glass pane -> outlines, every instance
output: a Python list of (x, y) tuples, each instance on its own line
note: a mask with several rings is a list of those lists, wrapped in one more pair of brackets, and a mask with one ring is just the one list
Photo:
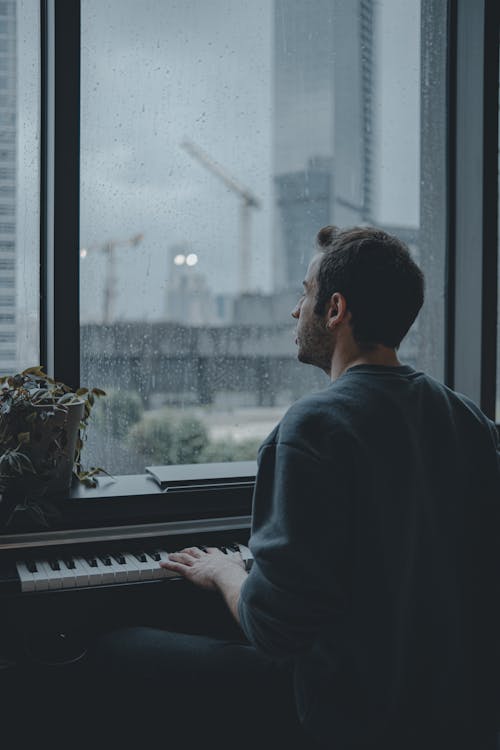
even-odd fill
[[(326, 225), (378, 224), (404, 238), (426, 271), (432, 293), (426, 310), (401, 347), (401, 359), (442, 378), (444, 345), (445, 107), (445, 5), (413, 0), (210, 0), (82, 0), (81, 306), (82, 384), (103, 387), (110, 393), (99, 407), (86, 449), (86, 460), (115, 473), (142, 473), (148, 464), (255, 458), (257, 446), (292, 402), (306, 392), (329, 384), (324, 373), (297, 363), (291, 315), (319, 228)], [(430, 112), (433, 126), (421, 131), (420, 123)]]
[(6, 0), (0, 3), (0, 373), (12, 373), (39, 362), (39, 248), (40, 216), (39, 212), (40, 158), (40, 35), (39, 2), (32, 0)]

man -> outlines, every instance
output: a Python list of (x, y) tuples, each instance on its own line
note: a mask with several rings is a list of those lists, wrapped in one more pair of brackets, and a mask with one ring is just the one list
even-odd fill
[[(290, 725), (304, 747), (358, 750), (482, 749), (493, 747), (499, 702), (498, 679), (500, 539), (498, 438), (495, 425), (469, 400), (401, 362), (396, 351), (423, 304), (423, 276), (401, 241), (377, 229), (364, 227), (341, 231), (326, 226), (317, 236), (319, 251), (308, 267), (303, 294), (292, 314), (297, 322), (296, 339), (299, 361), (321, 367), (331, 379), (330, 386), (295, 403), (260, 448), (250, 544), (255, 559), (250, 573), (216, 549), (187, 548), (161, 564), (203, 588), (219, 591), (250, 644), (234, 645), (234, 654), (204, 667), (203, 657), (190, 666), (190, 678), (196, 687), (217, 683), (217, 672), (244, 652), (238, 675), (247, 674), (255, 699), (246, 697), (249, 724), (258, 725), (265, 706), (257, 700), (258, 684), (267, 681), (278, 697), (281, 726)], [(156, 635), (156, 654), (168, 652), (168, 634)], [(214, 653), (214, 645), (208, 642), (203, 653)], [(273, 745), (264, 733), (261, 747)], [(184, 647), (184, 656), (194, 647), (194, 641)], [(191, 691), (184, 686), (187, 701), (193, 701)]]

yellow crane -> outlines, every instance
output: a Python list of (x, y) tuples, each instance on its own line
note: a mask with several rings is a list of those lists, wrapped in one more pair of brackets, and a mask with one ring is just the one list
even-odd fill
[(238, 183), (228, 172), (197, 145), (191, 141), (186, 140), (181, 143), (181, 147), (213, 174), (217, 177), (234, 193), (241, 199), (240, 207), (239, 272), (239, 286), (240, 294), (249, 291), (248, 285), (250, 276), (251, 262), (251, 230), (250, 223), (251, 209), (261, 208), (260, 202), (249, 190)]
[(107, 241), (103, 243), (95, 243), (81, 248), (80, 253), (80, 258), (85, 258), (88, 252), (96, 250), (102, 251), (107, 259), (106, 268), (104, 289), (103, 308), (103, 323), (107, 325), (111, 323), (113, 318), (113, 308), (116, 295), (116, 268), (115, 249), (119, 247), (139, 245), (143, 238), (144, 234), (140, 233), (129, 238), (117, 240), (113, 239)]

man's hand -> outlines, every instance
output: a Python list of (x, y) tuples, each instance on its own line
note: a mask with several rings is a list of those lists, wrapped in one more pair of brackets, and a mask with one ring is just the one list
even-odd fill
[(247, 576), (243, 560), (239, 556), (225, 554), (219, 549), (210, 547), (203, 550), (197, 547), (189, 547), (178, 552), (169, 554), (169, 561), (161, 562), (160, 566), (179, 574), (196, 585), (208, 590), (219, 590), (222, 594), (235, 619), (239, 622), (238, 611), (238, 602), (240, 589)]
[(161, 562), (161, 566), (181, 575), (200, 587), (211, 590), (217, 589), (219, 580), (227, 577), (227, 571), (233, 571), (239, 569), (245, 570), (243, 561), (239, 557), (225, 554), (217, 548), (207, 548), (189, 547), (178, 552), (169, 554), (169, 561)]

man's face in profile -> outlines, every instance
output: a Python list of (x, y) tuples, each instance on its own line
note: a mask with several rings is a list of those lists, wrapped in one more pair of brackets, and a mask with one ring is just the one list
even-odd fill
[(329, 373), (331, 368), (331, 360), (333, 351), (332, 340), (326, 325), (326, 320), (324, 316), (318, 315), (314, 312), (317, 294), (317, 275), (322, 256), (318, 254), (310, 262), (303, 284), (303, 292), (296, 306), (292, 312), (292, 316), (297, 320), (296, 333), (296, 343), (298, 347), (297, 357), (301, 362), (314, 365)]

